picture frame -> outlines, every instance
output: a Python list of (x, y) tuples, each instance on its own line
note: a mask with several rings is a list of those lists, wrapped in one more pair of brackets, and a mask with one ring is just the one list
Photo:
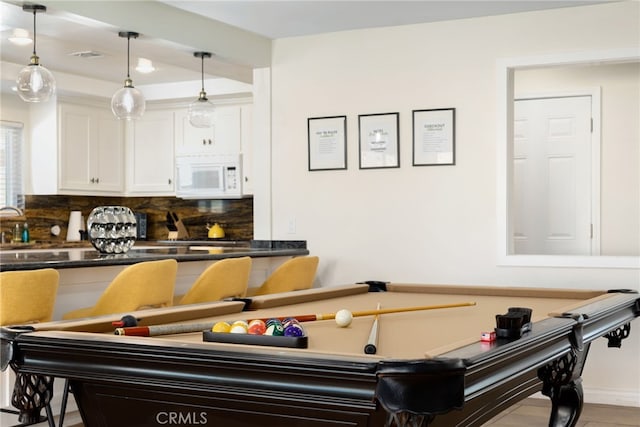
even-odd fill
[(444, 108), (440, 109), (412, 110), (413, 122), (413, 154), (412, 158), (413, 166), (426, 166), (455, 165), (455, 108)]
[(392, 113), (363, 114), (358, 116), (359, 122), (359, 165), (360, 169), (394, 168), (400, 168), (399, 145), (399, 113), (396, 112)]
[(347, 169), (346, 125), (346, 116), (331, 116), (329, 117), (320, 117), (308, 118), (308, 171), (314, 171), (339, 170)]

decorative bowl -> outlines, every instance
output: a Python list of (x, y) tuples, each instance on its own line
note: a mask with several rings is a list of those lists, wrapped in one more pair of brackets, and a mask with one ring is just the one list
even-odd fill
[(136, 239), (136, 219), (134, 214), (128, 207), (120, 206), (100, 206), (93, 209), (87, 220), (87, 228), (88, 238), (92, 245), (101, 253), (112, 254), (126, 253), (133, 245)]

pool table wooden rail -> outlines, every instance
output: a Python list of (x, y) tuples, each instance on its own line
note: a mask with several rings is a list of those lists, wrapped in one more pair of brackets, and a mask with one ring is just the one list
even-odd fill
[[(21, 333), (3, 329), (3, 341), (9, 342), (14, 351), (12, 364), (19, 372), (29, 375), (50, 375), (69, 379), (86, 427), (120, 425), (157, 426), (158, 420), (149, 414), (189, 412), (193, 417), (204, 414), (211, 425), (239, 426), (332, 426), (338, 424), (369, 427), (386, 425), (479, 426), (512, 404), (538, 391), (542, 391), (551, 398), (553, 406), (550, 422), (551, 426), (574, 426), (583, 402), (580, 376), (592, 341), (606, 335), (614, 345), (628, 334), (628, 324), (640, 314), (640, 299), (635, 292), (567, 291), (492, 287), (416, 286), (388, 284), (387, 292), (425, 292), (467, 295), (498, 295), (505, 293), (521, 298), (556, 294), (568, 299), (581, 299), (585, 302), (560, 309), (557, 316), (547, 316), (535, 322), (532, 331), (515, 341), (499, 340), (494, 343), (473, 342), (450, 350), (438, 357), (405, 360), (359, 354), (325, 354), (315, 351), (194, 342), (175, 337), (158, 339), (55, 330), (55, 325), (44, 324), (41, 331)], [(366, 291), (362, 284), (329, 289), (319, 289), (253, 299), (249, 309), (262, 310), (281, 306), (284, 310), (300, 301), (350, 297)], [(223, 314), (221, 310), (240, 311), (238, 302), (224, 302), (215, 307), (197, 307), (197, 316)], [(161, 321), (162, 315), (149, 310), (146, 317), (147, 322)], [(105, 326), (108, 319), (91, 319), (91, 323)]]

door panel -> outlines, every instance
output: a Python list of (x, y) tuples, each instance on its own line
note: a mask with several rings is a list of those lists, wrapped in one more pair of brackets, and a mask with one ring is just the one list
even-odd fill
[(514, 253), (519, 254), (574, 254), (587, 255), (591, 253), (591, 96), (577, 96), (573, 97), (541, 98), (515, 101), (514, 125)]

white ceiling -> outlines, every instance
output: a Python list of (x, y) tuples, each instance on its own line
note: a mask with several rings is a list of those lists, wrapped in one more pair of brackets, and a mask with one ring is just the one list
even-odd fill
[[(41, 63), (52, 71), (84, 76), (121, 85), (126, 73), (126, 40), (118, 37), (118, 31), (136, 31), (141, 33), (140, 38), (131, 41), (132, 77), (135, 85), (200, 80), (200, 60), (192, 56), (195, 50), (213, 51), (214, 57), (205, 61), (206, 78), (224, 77), (250, 83), (252, 68), (268, 65), (271, 39), (374, 27), (391, 26), (593, 4), (613, 0), (585, 0), (488, 1), (480, 0), (456, 1), (315, 1), (308, 0), (288, 1), (147, 0), (111, 1), (99, 0), (83, 1), (41, 0), (48, 8), (47, 13), (37, 14), (37, 50)], [(33, 31), (33, 15), (22, 10), (23, 1), (0, 1), (0, 29), (2, 62), (27, 65), (33, 46), (17, 47), (6, 40), (15, 27)], [(139, 56), (152, 59), (158, 71), (147, 76), (132, 70)], [(87, 51), (102, 55), (95, 58), (77, 58), (69, 54)]]
[(495, 1), (475, 0), (397, 0), (393, 1), (343, 0), (298, 0), (294, 1), (280, 0), (273, 1), (265, 0), (256, 1), (244, 0), (227, 1), (179, 0), (159, 0), (164, 3), (181, 9), (227, 23), (272, 39), (367, 28), (403, 25), (523, 12), (564, 7), (577, 6), (603, 2), (574, 0), (559, 1), (555, 0), (499, 0)]

